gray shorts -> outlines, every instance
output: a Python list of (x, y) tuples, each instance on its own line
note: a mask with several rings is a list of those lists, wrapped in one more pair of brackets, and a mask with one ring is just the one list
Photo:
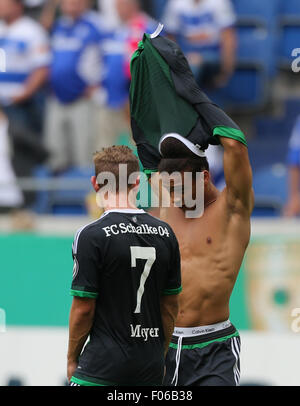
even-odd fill
[[(238, 332), (234, 326), (228, 321), (223, 323), (217, 323), (222, 328), (214, 329), (217, 325), (197, 327), (188, 329), (174, 328), (180, 333), (173, 336), (171, 341), (166, 359), (166, 374), (164, 380), (164, 386), (238, 386), (240, 378), (240, 337)], [(205, 331), (211, 331), (206, 334)], [(186, 334), (187, 332), (192, 334)]]

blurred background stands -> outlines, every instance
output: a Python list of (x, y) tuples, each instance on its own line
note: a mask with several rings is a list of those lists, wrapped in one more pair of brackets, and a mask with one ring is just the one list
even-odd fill
[[(206, 89), (211, 99), (227, 111), (239, 124), (247, 136), (254, 175), (254, 187), (256, 194), (256, 205), (253, 216), (280, 216), (288, 197), (288, 170), (287, 159), (289, 140), (300, 111), (300, 82), (298, 78), (299, 73), (293, 72), (292, 65), (298, 67), (294, 49), (300, 48), (299, 38), (300, 28), (300, 2), (296, 0), (251, 0), (231, 0), (236, 21), (234, 29), (237, 37), (237, 45), (234, 71), (226, 84), (213, 89)], [(99, 80), (95, 84), (100, 92), (90, 92), (89, 96), (94, 107), (94, 117), (96, 121), (94, 150), (102, 148), (101, 142), (106, 138), (106, 144), (124, 143), (134, 148), (131, 138), (128, 105), (128, 93), (130, 82), (128, 65), (132, 51), (136, 46), (144, 31), (151, 32), (157, 21), (164, 21), (167, 4), (175, 0), (164, 0), (140, 1), (140, 8), (131, 15), (122, 15), (122, 10), (129, 11), (129, 7), (123, 7), (127, 3), (134, 7), (135, 0), (102, 0), (94, 1), (84, 0), (86, 4), (90, 24), (93, 20), (98, 29), (106, 31), (107, 36), (99, 42)], [(89, 184), (89, 177), (93, 171), (91, 165), (81, 166), (71, 164), (64, 170), (53, 174), (48, 165), (38, 166), (35, 162), (34, 168), (25, 171), (25, 180), (17, 170), (23, 188), (29, 192), (36, 191), (35, 199), (30, 201), (28, 208), (40, 214), (87, 214), (87, 196), (91, 191)], [(43, 11), (52, 4), (52, 10), (46, 24), (48, 31), (52, 50), (53, 27), (62, 11), (58, 4), (67, 0), (32, 1), (26, 0), (24, 12), (43, 22)], [(35, 160), (38, 156), (42, 162), (48, 155), (40, 141), (44, 141), (42, 131), (35, 131), (33, 135), (29, 131), (24, 135), (15, 137), (28, 145)], [(44, 127), (47, 115), (42, 108), (45, 98), (44, 92), (39, 117)], [(17, 151), (23, 151), (23, 158), (29, 157), (28, 151), (18, 144)], [(48, 85), (47, 100), (53, 92)], [(39, 140), (37, 144), (31, 142), (33, 136)], [(2, 110), (8, 109), (2, 104)], [(17, 162), (13, 154), (13, 162)], [(111, 121), (116, 125), (110, 126)]]

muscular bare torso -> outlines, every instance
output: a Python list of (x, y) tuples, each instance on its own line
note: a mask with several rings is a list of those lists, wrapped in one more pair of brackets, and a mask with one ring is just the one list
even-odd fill
[(229, 319), (229, 301), (250, 237), (250, 216), (230, 212), (227, 205), (225, 191), (218, 196), (216, 201), (207, 206), (202, 217), (195, 219), (185, 218), (184, 212), (180, 209), (174, 207), (161, 211), (161, 218), (170, 224), (178, 239), (181, 255), (182, 285), (183, 289), (179, 297), (179, 313), (176, 323), (176, 327), (193, 327), (212, 324)]

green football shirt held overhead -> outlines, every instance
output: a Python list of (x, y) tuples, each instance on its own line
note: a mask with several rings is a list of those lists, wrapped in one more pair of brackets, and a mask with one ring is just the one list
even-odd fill
[(159, 142), (162, 136), (169, 133), (177, 133), (185, 137), (200, 149), (206, 150), (210, 144), (216, 145), (220, 143), (218, 136), (233, 138), (247, 145), (243, 133), (238, 126), (226, 113), (210, 100), (198, 86), (187, 61), (182, 51), (176, 43), (164, 37), (145, 34), (131, 60), (131, 72), (132, 78), (130, 92), (131, 123), (134, 141), (136, 142), (139, 157), (146, 173), (157, 171), (157, 167), (160, 160), (159, 147)]

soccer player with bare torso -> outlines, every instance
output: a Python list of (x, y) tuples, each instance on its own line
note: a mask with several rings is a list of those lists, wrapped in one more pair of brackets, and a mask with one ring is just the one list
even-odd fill
[[(229, 319), (229, 301), (250, 237), (250, 217), (253, 207), (252, 173), (248, 156), (247, 147), (238, 141), (230, 138), (218, 137), (224, 149), (224, 167), (226, 186), (222, 192), (218, 191), (211, 181), (209, 173), (209, 167), (205, 157), (199, 157), (193, 154), (194, 145), (181, 137), (184, 143), (177, 137), (164, 137), (160, 147), (163, 157), (158, 168), (164, 183), (164, 175), (179, 172), (204, 173), (204, 212), (200, 218), (186, 218), (186, 207), (177, 207), (173, 204), (168, 209), (161, 209), (161, 218), (173, 228), (178, 240), (181, 254), (182, 292), (179, 297), (179, 311), (166, 362), (167, 370), (164, 385), (199, 385), (203, 386), (238, 385), (240, 376), (239, 365), (240, 338), (238, 332)], [(174, 197), (176, 180), (171, 187), (171, 202)]]
[[(145, 35), (131, 61), (132, 81), (130, 91), (131, 121), (133, 136), (144, 171), (150, 178), (152, 189), (162, 198), (162, 191), (168, 190), (171, 204), (160, 207), (158, 216), (172, 227), (178, 239), (181, 256), (182, 291), (179, 297), (179, 311), (166, 360), (165, 385), (201, 386), (238, 385), (240, 376), (239, 365), (240, 338), (238, 332), (229, 319), (229, 301), (250, 237), (250, 217), (254, 203), (252, 184), (252, 172), (248, 156), (247, 142), (243, 133), (237, 124), (199, 88), (183, 53), (177, 44), (159, 34), (163, 26), (159, 26), (153, 35)], [(212, 183), (205, 151), (209, 146), (222, 144), (224, 151), (224, 168), (226, 187), (221, 193)], [(195, 207), (189, 205), (185, 200), (187, 194), (191, 194)], [(192, 174), (191, 182), (187, 182), (186, 174)], [(161, 179), (164, 188), (154, 179)], [(193, 218), (187, 214), (194, 210)], [(203, 209), (197, 213), (202, 203)], [(203, 190), (199, 195), (197, 189)]]

